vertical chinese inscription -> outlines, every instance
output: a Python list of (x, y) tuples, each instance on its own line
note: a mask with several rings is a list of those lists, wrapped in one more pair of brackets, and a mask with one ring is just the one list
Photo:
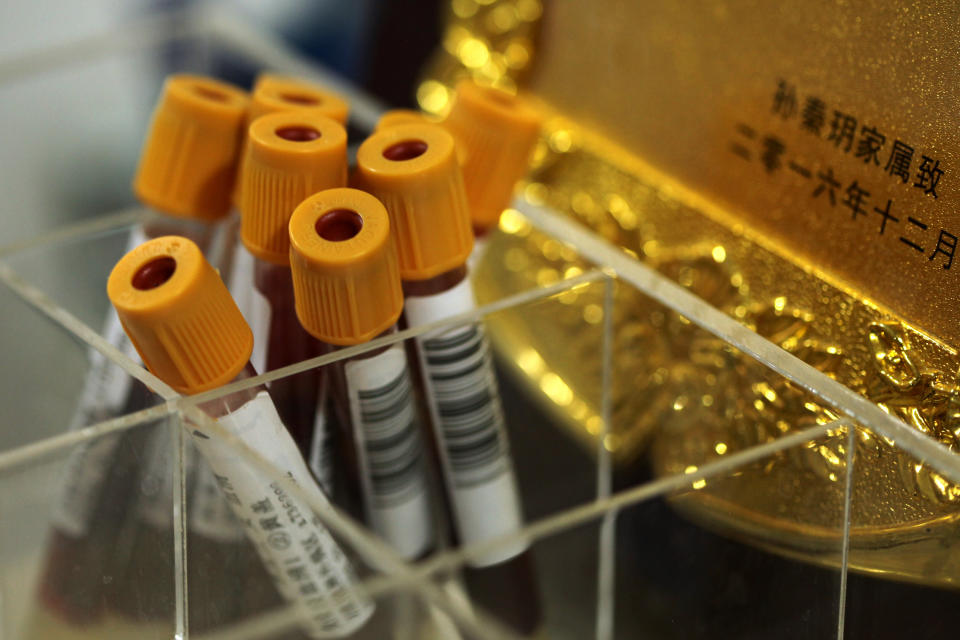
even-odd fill
[[(816, 206), (850, 210), (849, 220), (855, 223), (876, 222), (876, 238), (895, 228), (900, 247), (914, 255), (926, 257), (926, 262), (946, 270), (951, 269), (958, 236), (955, 229), (933, 228), (924, 220), (925, 214), (916, 210), (910, 215), (898, 212), (895, 199), (874, 197), (879, 190), (869, 176), (852, 177), (840, 175), (826, 162), (811, 165), (790, 154), (787, 144), (781, 136), (761, 131), (748, 122), (736, 122), (728, 150), (746, 162), (758, 161), (767, 175), (772, 177), (786, 168), (807, 186), (810, 198)], [(889, 136), (877, 127), (862, 122), (856, 114), (829, 107), (826, 101), (815, 95), (802, 96), (795, 85), (784, 79), (777, 79), (769, 112), (780, 121), (796, 120), (800, 131), (825, 141), (827, 149), (853, 158), (906, 188), (919, 190), (935, 202), (939, 199), (938, 188), (946, 172), (938, 159), (917, 150), (914, 146), (898, 138)]]

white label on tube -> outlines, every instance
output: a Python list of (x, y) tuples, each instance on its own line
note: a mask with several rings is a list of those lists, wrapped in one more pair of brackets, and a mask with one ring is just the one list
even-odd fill
[[(63, 492), (52, 516), (53, 524), (62, 531), (76, 537), (84, 535), (89, 529), (90, 521), (123, 434), (113, 434), (90, 440), (76, 447), (71, 453), (66, 464), (67, 470), (63, 482)], [(88, 353), (89, 367), (78, 405), (68, 429), (74, 431), (119, 415), (123, 412), (133, 381), (121, 368), (110, 361), (98, 351), (91, 348)], [(139, 356), (125, 333), (114, 308), (110, 306), (102, 334), (105, 340), (135, 362), (139, 362)], [(135, 226), (130, 231), (124, 254), (147, 240), (141, 226)]]
[[(89, 425), (94, 421), (101, 421), (117, 415), (123, 410), (130, 390), (132, 381), (123, 369), (113, 363), (97, 350), (91, 348), (88, 352), (90, 365), (77, 411), (70, 429), (78, 429)], [(108, 310), (102, 334), (105, 340), (135, 362), (139, 362), (140, 358), (126, 334), (112, 305)], [(131, 228), (125, 249), (126, 254), (145, 242), (147, 238), (141, 226)]]
[[(163, 425), (159, 425), (149, 436), (143, 448), (145, 464), (135, 496), (138, 516), (156, 528), (163, 529), (172, 527), (173, 488), (172, 443), (169, 430)], [(193, 460), (189, 458), (183, 461), (187, 469), (191, 468)]]
[(188, 525), (193, 532), (208, 539), (226, 543), (238, 541), (244, 534), (241, 526), (220, 490), (214, 474), (209, 465), (199, 459), (192, 467), (194, 472), (190, 494)]
[(415, 558), (427, 550), (433, 542), (432, 519), (424, 465), (421, 430), (416, 414), (406, 357), (401, 346), (394, 346), (375, 356), (346, 363), (345, 372), (349, 404), (360, 463), (361, 482), (368, 517), (372, 528), (405, 558)]
[(404, 314), (409, 326), (413, 327), (443, 320), (455, 315), (473, 310), (475, 306), (474, 299), (469, 277), (466, 277), (454, 287), (442, 293), (426, 296), (407, 296), (404, 303)]
[(332, 441), (326, 411), (328, 392), (327, 377), (321, 374), (320, 389), (318, 395), (309, 460), (310, 468), (323, 490), (328, 496), (333, 494), (333, 462)]
[(474, 245), (471, 253), (467, 261), (468, 274), (473, 275), (479, 267), (487, 250), (489, 242), (489, 233), (488, 233), (474, 239)]
[(255, 287), (255, 259), (242, 243), (238, 242), (234, 255), (228, 288), (253, 333), (254, 343), (250, 361), (258, 373), (264, 373), (266, 369), (266, 355), (268, 346), (271, 308), (268, 299)]
[[(425, 391), (441, 451), (441, 461), (461, 541), (470, 544), (515, 531), (522, 527), (522, 514), (498, 390), (486, 338), (481, 324), (476, 323), (450, 329), (431, 332), (419, 337), (417, 344), (424, 372)], [(422, 297), (408, 297), (405, 302), (405, 312), (410, 327), (436, 321), (475, 308), (469, 280), (465, 279), (455, 287), (438, 295)], [(479, 567), (500, 563), (524, 551), (528, 545), (524, 539), (514, 544), (473, 558), (470, 564)]]
[[(80, 411), (86, 414), (85, 417), (101, 420), (120, 414), (123, 410), (132, 385), (132, 380), (121, 367), (108, 360), (98, 351), (91, 349), (89, 358), (91, 365), (84, 386), (84, 392), (81, 400)], [(103, 338), (136, 363), (140, 361), (139, 355), (127, 336), (120, 322), (115, 309), (109, 308)], [(77, 427), (89, 426), (85, 424)]]
[[(245, 462), (230, 449), (211, 439), (199, 429), (191, 428), (197, 447), (212, 468), (217, 484), (250, 538), (283, 595), (302, 610), (304, 630), (313, 638), (332, 638), (348, 636), (363, 625), (374, 612), (374, 604), (369, 599), (348, 591), (359, 583), (353, 569), (334, 539), (307, 506), (288, 494), (281, 484)], [(219, 419), (220, 423), (278, 470), (325, 504), (326, 499), (313, 480), (293, 440), (283, 425), (268, 394), (261, 391), (255, 398), (236, 411)]]

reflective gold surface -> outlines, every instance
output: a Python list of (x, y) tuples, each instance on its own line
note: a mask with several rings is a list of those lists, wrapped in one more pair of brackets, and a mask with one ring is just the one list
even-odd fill
[[(957, 44), (960, 5), (950, 1), (849, 3), (821, 0), (799, 3), (765, 3), (746, 0), (663, 1), (582, 0), (550, 3), (545, 10), (529, 89), (580, 124), (602, 133), (782, 246), (800, 263), (826, 272), (861, 295), (888, 307), (954, 346), (960, 346), (960, 266), (947, 257), (960, 234), (960, 134), (955, 117), (960, 100), (960, 48)], [(912, 148), (911, 161), (901, 177), (893, 151)], [(868, 153), (877, 135), (884, 138), (876, 154)], [(881, 215), (889, 199), (891, 220)]]
[[(859, 392), (955, 451), (960, 450), (958, 395), (960, 318), (951, 243), (959, 186), (951, 178), (959, 141), (952, 114), (960, 100), (960, 54), (954, 33), (958, 8), (943, 2), (932, 9), (872, 7), (866, 16), (843, 4), (816, 2), (789, 9), (743, 2), (627, 3), (607, 1), (550, 3), (544, 12), (531, 86), (549, 119), (523, 195), (574, 217), (796, 356)], [(685, 473), (719, 457), (837, 417), (837, 411), (627, 286), (617, 286), (614, 306), (615, 352), (613, 432), (605, 443), (625, 465), (649, 448), (656, 473)], [(852, 490), (850, 564), (858, 569), (926, 583), (955, 584), (960, 578), (960, 490), (933, 470), (865, 430), (858, 430)], [(843, 429), (825, 439), (757, 464), (728, 482), (697, 483), (674, 503), (693, 519), (781, 553), (830, 564), (838, 563), (849, 442)], [(589, 442), (599, 432), (600, 362), (603, 310), (601, 287), (565, 294), (565, 314), (501, 314), (490, 324), (497, 346), (546, 405), (561, 415)], [(482, 265), (477, 287), (481, 301), (569, 276), (588, 268), (571, 248), (536, 232), (518, 215), (508, 211)], [(915, 149), (906, 181), (904, 160), (887, 162), (897, 140)], [(814, 135), (810, 97), (824, 103), (820, 135)], [(876, 162), (859, 142), (884, 131)], [(848, 143), (839, 136), (848, 116), (858, 120)], [(484, 39), (483, 25), (470, 32)]]

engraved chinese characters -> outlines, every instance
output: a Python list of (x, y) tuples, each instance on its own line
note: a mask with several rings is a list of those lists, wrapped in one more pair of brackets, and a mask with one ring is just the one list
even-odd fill
[[(857, 244), (896, 238), (898, 251), (911, 251), (944, 270), (951, 269), (956, 249), (958, 230), (946, 222), (942, 228), (932, 222), (942, 214), (907, 199), (889, 197), (904, 191), (890, 191), (889, 184), (901, 185), (904, 189), (918, 192), (936, 201), (940, 198), (937, 190), (946, 171), (940, 160), (912, 144), (886, 134), (849, 113), (828, 107), (823, 99), (814, 94), (800, 95), (795, 85), (778, 78), (770, 110), (774, 120), (795, 124), (802, 134), (792, 144), (783, 138), (794, 134), (791, 126), (781, 133), (758, 131), (752, 124), (737, 122), (728, 145), (730, 153), (748, 162), (759, 161), (765, 171), (772, 179), (782, 170), (789, 172), (789, 177), (780, 178), (785, 189), (801, 188), (808, 191), (809, 207), (847, 213), (850, 221), (860, 223), (871, 230), (862, 236)], [(854, 173), (834, 169), (837, 154), (851, 157), (868, 169)], [(806, 136), (818, 138), (822, 143), (810, 151)], [(887, 174), (887, 180), (877, 179), (877, 173)], [(892, 253), (891, 257), (898, 259), (908, 254)]]

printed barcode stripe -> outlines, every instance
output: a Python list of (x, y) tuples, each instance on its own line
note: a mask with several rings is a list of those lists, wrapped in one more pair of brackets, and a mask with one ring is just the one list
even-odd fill
[(424, 490), (422, 459), (422, 448), (412, 400), (412, 391), (407, 367), (403, 366), (395, 377), (387, 383), (377, 388), (358, 390), (359, 411), (362, 424), (364, 444), (374, 501), (381, 506), (399, 504)]
[(473, 325), (465, 329), (426, 339), (422, 343), (426, 373), (428, 377), (450, 470), (455, 484), (462, 487), (474, 486), (485, 482), (508, 470), (507, 456), (508, 450), (504, 432), (503, 418), (485, 336), (479, 325)]

